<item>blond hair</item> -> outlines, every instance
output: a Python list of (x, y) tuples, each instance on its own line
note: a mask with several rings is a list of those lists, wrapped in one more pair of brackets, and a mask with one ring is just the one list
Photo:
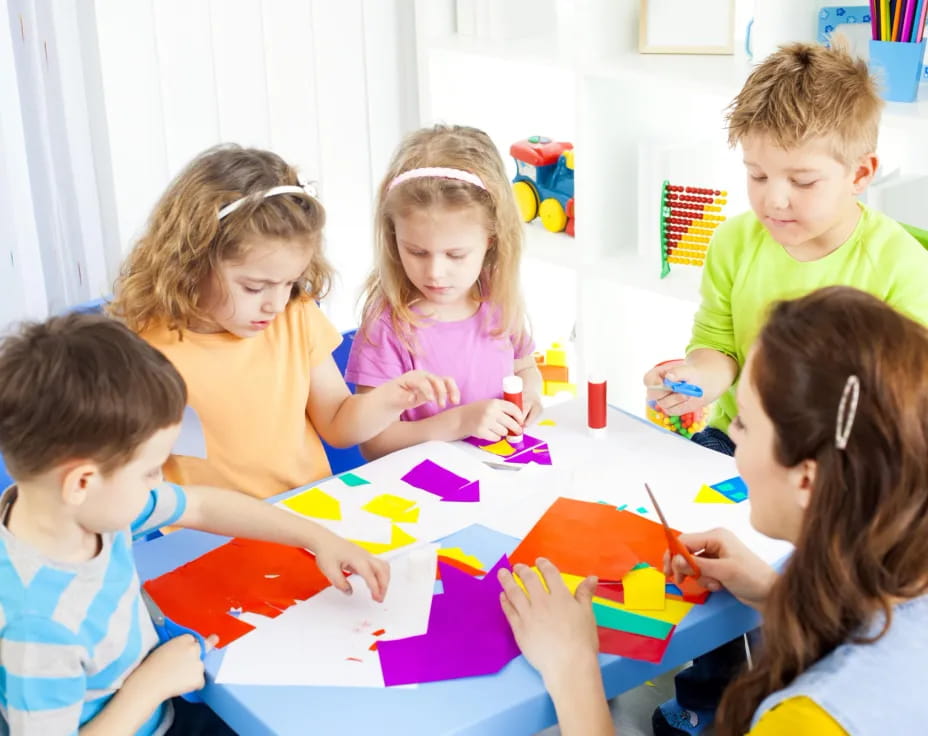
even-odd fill
[(880, 116), (883, 104), (865, 61), (852, 56), (840, 39), (834, 39), (831, 49), (815, 44), (795, 43), (783, 46), (756, 67), (727, 110), (729, 144), (733, 146), (752, 134), (768, 135), (784, 150), (793, 149), (814, 138), (825, 137), (832, 142), (833, 157), (848, 166), (860, 157), (876, 150)]
[[(363, 335), (386, 308), (390, 308), (394, 329), (403, 342), (412, 349), (411, 326), (418, 324), (419, 318), (411, 307), (421, 296), (406, 274), (401, 262), (395, 232), (395, 219), (411, 212), (435, 207), (456, 210), (474, 208), (481, 212), (491, 238), (474, 297), (498, 308), (498, 321), (492, 329), (493, 336), (510, 335), (518, 341), (527, 331), (524, 306), (519, 285), (519, 267), (523, 245), (523, 226), (500, 154), (487, 134), (472, 127), (438, 125), (409, 134), (396, 151), (379, 189), (375, 220), (375, 244), (374, 267), (365, 285), (362, 327)], [(425, 167), (440, 167), (457, 169), (478, 176), (486, 189), (469, 182), (433, 176), (412, 178), (391, 189), (390, 183), (401, 173)]]
[[(291, 300), (308, 295), (319, 300), (328, 290), (333, 271), (323, 255), (321, 234), (325, 221), (325, 210), (317, 199), (307, 194), (286, 194), (263, 198), (263, 194), (273, 187), (298, 184), (297, 171), (272, 152), (225, 143), (202, 152), (175, 178), (154, 208), (145, 231), (122, 266), (109, 311), (138, 333), (161, 321), (181, 333), (193, 323), (210, 320), (199, 303), (201, 291), (212, 271), (225, 261), (238, 261), (246, 256), (246, 241), (270, 237), (307, 246), (312, 256), (302, 282), (294, 287)], [(219, 209), (245, 196), (243, 204), (220, 220)]]

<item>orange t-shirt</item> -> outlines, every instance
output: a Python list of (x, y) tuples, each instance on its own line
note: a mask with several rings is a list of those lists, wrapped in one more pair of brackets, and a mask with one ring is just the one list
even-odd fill
[(189, 405), (198, 413), (203, 429), (207, 459), (172, 455), (163, 469), (166, 479), (179, 484), (199, 484), (233, 488), (262, 499), (331, 474), (325, 451), (307, 413), (311, 369), (328, 359), (341, 341), (341, 336), (309, 297), (295, 300), (262, 332), (248, 339), (226, 333), (204, 334), (185, 330), (181, 340), (177, 332), (164, 326), (150, 328), (140, 335), (170, 359), (187, 383)]

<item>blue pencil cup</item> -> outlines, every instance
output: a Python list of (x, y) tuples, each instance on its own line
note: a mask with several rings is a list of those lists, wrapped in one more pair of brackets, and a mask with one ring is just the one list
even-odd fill
[(925, 40), (918, 43), (879, 41), (869, 40), (869, 64), (871, 71), (876, 77), (883, 98), (888, 101), (911, 102), (916, 100), (922, 70), (926, 44)]

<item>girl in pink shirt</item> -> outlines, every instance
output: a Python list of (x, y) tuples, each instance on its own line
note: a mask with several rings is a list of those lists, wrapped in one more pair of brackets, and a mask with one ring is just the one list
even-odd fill
[[(500, 154), (485, 132), (462, 126), (438, 126), (411, 133), (398, 149), (380, 188), (376, 219), (375, 265), (367, 284), (362, 324), (353, 345), (345, 378), (363, 393), (410, 370), (421, 369), (454, 379), (460, 391), (460, 404), (445, 409), (431, 401), (404, 412), (400, 420), (361, 446), (366, 457), (375, 457), (427, 440), (455, 440), (470, 436), (495, 441), (535, 420), (541, 411), (541, 378), (532, 356), (534, 346), (528, 331), (519, 281), (523, 228)], [(502, 380), (511, 374), (523, 378), (523, 408), (502, 399)]]

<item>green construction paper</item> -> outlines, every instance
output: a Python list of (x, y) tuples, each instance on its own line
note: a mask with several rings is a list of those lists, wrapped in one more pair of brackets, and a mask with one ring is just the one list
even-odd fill
[(623, 610), (593, 602), (593, 608), (596, 621), (598, 626), (660, 639), (664, 639), (670, 634), (673, 624), (658, 619), (636, 614)]
[(342, 482), (349, 486), (353, 487), (363, 485), (371, 483), (370, 482), (350, 472), (338, 476)]

